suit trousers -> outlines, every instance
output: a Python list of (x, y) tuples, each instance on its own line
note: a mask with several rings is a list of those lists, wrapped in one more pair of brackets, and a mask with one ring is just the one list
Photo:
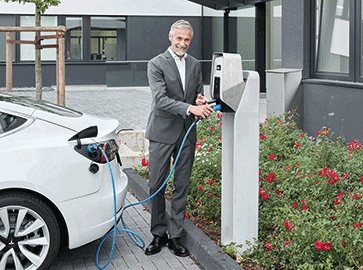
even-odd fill
[[(171, 209), (171, 215), (169, 219), (167, 219), (165, 211), (165, 194), (166, 186), (155, 196), (151, 200), (151, 233), (155, 236), (161, 236), (168, 230), (170, 238), (176, 238), (181, 237), (184, 225), (186, 207), (190, 177), (194, 159), (195, 147), (195, 143), (192, 143), (187, 137), (174, 170), (174, 176), (173, 180), (174, 188), (172, 196)], [(154, 194), (162, 185), (165, 181), (170, 173), (171, 161), (171, 157), (173, 157), (173, 163), (174, 163), (187, 130), (184, 128), (175, 144), (168, 144), (152, 141), (149, 142), (149, 179), (150, 195)]]

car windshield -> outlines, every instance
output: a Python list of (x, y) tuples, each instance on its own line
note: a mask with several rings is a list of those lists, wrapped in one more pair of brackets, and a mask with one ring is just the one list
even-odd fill
[(27, 97), (19, 96), (15, 96), (9, 95), (2, 93), (0, 93), (0, 101), (2, 101), (20, 105), (52, 113), (63, 116), (74, 117), (79, 117), (83, 114), (79, 112), (68, 108), (57, 105), (44, 101), (38, 101), (31, 99)]

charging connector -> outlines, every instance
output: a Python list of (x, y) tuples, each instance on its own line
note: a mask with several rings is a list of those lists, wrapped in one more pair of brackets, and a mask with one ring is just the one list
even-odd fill
[[(178, 153), (174, 161), (174, 165), (171, 170), (167, 178), (159, 189), (152, 195), (146, 199), (142, 201), (125, 206), (122, 210), (121, 214), (120, 219), (124, 228), (125, 229), (117, 229), (116, 212), (116, 200), (115, 185), (112, 171), (109, 160), (106, 154), (102, 148), (100, 149), (105, 157), (108, 164), (111, 176), (112, 184), (113, 188), (114, 210), (114, 229), (104, 237), (99, 246), (96, 255), (96, 264), (98, 269), (104, 269), (109, 263), (112, 257), (115, 245), (116, 232), (126, 232), (134, 243), (141, 248), (145, 248), (145, 244), (142, 238), (134, 232), (128, 229), (123, 219), (123, 214), (126, 209), (130, 207), (144, 203), (152, 198), (164, 188), (171, 176), (174, 170), (179, 158), (180, 154), (188, 135), (197, 122), (203, 118), (199, 116), (191, 125), (187, 131), (184, 137)], [(111, 235), (113, 233), (113, 240), (111, 252), (108, 259), (107, 263), (103, 267), (99, 266), (98, 261), (99, 257), (99, 253), (102, 246), (107, 237)], [(87, 150), (91, 153), (97, 150), (97, 147), (94, 145), (88, 145)], [(221, 104), (216, 105), (212, 106), (213, 110), (217, 111), (221, 110)], [(134, 238), (138, 238), (142, 244), (138, 243)], [(209, 103), (216, 102), (214, 100)]]

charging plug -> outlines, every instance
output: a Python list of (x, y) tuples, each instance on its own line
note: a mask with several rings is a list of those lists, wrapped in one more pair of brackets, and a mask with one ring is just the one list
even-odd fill
[(96, 150), (97, 149), (95, 145), (88, 145), (87, 148), (87, 150), (91, 153), (95, 152)]
[[(221, 110), (221, 106), (222, 105), (218, 104), (213, 106), (212, 107), (214, 111), (218, 111)], [(195, 123), (196, 123), (203, 119), (200, 115), (195, 121)]]
[(218, 104), (213, 106), (212, 107), (214, 111), (220, 111), (222, 107), (220, 106), (222, 105)]

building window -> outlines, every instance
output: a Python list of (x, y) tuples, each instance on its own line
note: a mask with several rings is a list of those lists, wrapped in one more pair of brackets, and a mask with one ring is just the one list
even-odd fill
[(90, 60), (125, 60), (126, 28), (125, 17), (91, 17), (91, 53)]
[(80, 17), (67, 17), (66, 20), (66, 25), (67, 29), (66, 36), (66, 59), (71, 60), (78, 60), (83, 59), (83, 27), (82, 18)]
[[(35, 61), (35, 46), (27, 44), (20, 44), (20, 61)], [(46, 27), (52, 27), (57, 26), (57, 16), (41, 16), (41, 26)], [(52, 60), (52, 61), (56, 60), (56, 49), (43, 49), (41, 52), (41, 61), (48, 60)], [(25, 27), (35, 27), (35, 16), (20, 16), (20, 26)], [(20, 32), (20, 40), (24, 40), (35, 41), (35, 32)], [(55, 44), (56, 39), (50, 39), (48, 40), (42, 40), (41, 45), (51, 44)], [(55, 32), (42, 32), (41, 35), (55, 35)]]
[(235, 11), (231, 11), (230, 17), (236, 17), (237, 21), (237, 53), (241, 54), (243, 66), (243, 70), (255, 70), (255, 30), (256, 10), (255, 6), (244, 6), (239, 8)]
[(350, 42), (349, 35), (349, 21), (350, 17), (349, 10), (349, 0), (325, 1), (319, 0), (317, 7), (320, 13), (318, 19), (319, 30), (317, 49), (317, 71), (328, 72), (349, 73), (349, 46)]
[(315, 26), (314, 30), (315, 34), (314, 43), (315, 52), (314, 59), (314, 77), (318, 78), (362, 82), (363, 82), (363, 65), (362, 56), (363, 48), (362, 33), (363, 29), (362, 24), (362, 4), (363, 0), (336, 0), (332, 1), (324, 0), (316, 0), (314, 4), (315, 12)]

